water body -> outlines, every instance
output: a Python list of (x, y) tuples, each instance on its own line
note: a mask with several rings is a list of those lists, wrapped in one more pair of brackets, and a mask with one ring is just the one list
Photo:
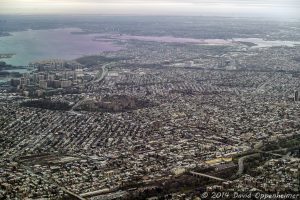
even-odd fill
[(151, 42), (177, 43), (189, 43), (199, 45), (237, 45), (237, 42), (248, 42), (257, 45), (251, 48), (262, 48), (275, 47), (284, 46), (289, 47), (293, 47), (297, 45), (300, 45), (300, 41), (292, 41), (270, 40), (265, 40), (261, 38), (244, 38), (222, 39), (205, 39), (185, 38), (181, 38), (170, 36), (142, 36), (124, 35), (118, 36), (120, 35), (115, 35), (110, 38), (128, 41), (129, 40), (135, 40)]
[[(19, 66), (26, 66), (31, 62), (50, 59), (60, 59), (71, 60), (86, 55), (92, 55), (106, 51), (116, 51), (125, 49), (125, 47), (116, 43), (119, 41), (125, 41), (135, 40), (166, 43), (187, 43), (199, 45), (239, 45), (238, 42), (249, 42), (257, 45), (251, 48), (264, 48), (278, 46), (285, 46), (292, 47), (296, 45), (300, 45), (300, 41), (269, 41), (258, 38), (236, 38), (227, 40), (221, 39), (205, 39), (185, 38), (181, 38), (170, 36), (145, 36), (123, 35), (88, 34), (84, 34), (80, 28), (61, 28), (60, 29), (38, 30), (30, 30), (11, 33), (11, 36), (0, 37), (0, 54), (15, 54), (10, 58), (1, 58), (0, 60), (12, 65)], [(25, 73), (27, 69), (14, 69), (11, 71)]]
[(250, 42), (256, 44), (255, 48), (281, 46), (287, 46), (291, 47), (296, 45), (300, 45), (300, 42), (292, 41), (267, 41), (260, 38), (235, 38), (231, 40), (214, 39), (179, 38), (171, 36), (145, 36), (123, 35), (112, 35), (90, 34), (72, 34), (75, 33), (82, 33), (82, 30), (78, 28), (62, 28), (60, 29), (38, 30), (30, 30), (11, 33), (12, 36), (0, 37), (0, 54), (16, 54), (9, 58), (2, 58), (1, 60), (16, 66), (26, 66), (31, 62), (49, 59), (64, 59), (68, 60), (77, 58), (86, 55), (92, 55), (106, 51), (116, 51), (126, 48), (115, 43), (117, 41), (123, 41), (134, 40), (158, 42), (171, 43), (189, 43), (201, 45), (233, 45), (237, 42)]
[(203, 45), (228, 45), (232, 44), (232, 41), (230, 40), (218, 39), (202, 39), (188, 38), (184, 38), (169, 36), (143, 36), (123, 35), (114, 35), (116, 36), (112, 36), (111, 38), (123, 40), (127, 41), (130, 40), (137, 40), (151, 42), (155, 42), (174, 43), (187, 43)]
[(261, 38), (235, 38), (234, 41), (244, 42), (248, 42), (256, 44), (257, 45), (251, 48), (260, 48), (277, 47), (284, 46), (289, 47), (293, 47), (299, 45), (300, 45), (300, 42), (298, 41), (290, 41), (272, 40), (265, 40)]
[(11, 33), (12, 36), (0, 37), (0, 53), (11, 53), (16, 55), (11, 58), (0, 59), (0, 60), (4, 61), (9, 64), (17, 66), (27, 66), (31, 62), (42, 60), (51, 59), (64, 59), (68, 60), (77, 58), (81, 56), (95, 54), (106, 51), (117, 51), (124, 48), (116, 44), (111, 41), (94, 41), (95, 37), (100, 35), (94, 34), (72, 34), (72, 32), (81, 32), (81, 30), (76, 28), (63, 28), (61, 29), (39, 30), (30, 30), (18, 32)]
[(12, 78), (6, 77), (0, 77), (0, 84), (3, 83), (4, 83), (10, 80)]

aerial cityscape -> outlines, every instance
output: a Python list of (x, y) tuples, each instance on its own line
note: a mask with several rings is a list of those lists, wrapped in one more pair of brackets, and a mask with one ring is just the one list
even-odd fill
[[(150, 200), (163, 199), (187, 200), (210, 199), (300, 199), (300, 95), (300, 18), (292, 14), (292, 7), (300, 8), (299, 2), (289, 0), (284, 10), (271, 17), (266, 15), (251, 17), (238, 13), (231, 17), (235, 7), (225, 7), (232, 10), (219, 14), (188, 15), (184, 12), (175, 17), (177, 0), (158, 0), (149, 6), (149, 10), (143, 7), (145, 15), (134, 15), (134, 5), (149, 5), (145, 0), (128, 2), (132, 9), (115, 9), (121, 14), (99, 15), (92, 12), (100, 6), (92, 0), (86, 3), (74, 0), (74, 7), (66, 13), (52, 14), (57, 7), (34, 11), (39, 6), (52, 5), (53, 1), (8, 1), (4, 0), (0, 11), (0, 200), (39, 199), (55, 200), (74, 199), (85, 200), (146, 199)], [(148, 14), (157, 4), (171, 4), (169, 13), (165, 15), (161, 13)], [(92, 5), (85, 10), (91, 14), (77, 13), (77, 6)], [(275, 1), (274, 13), (284, 1)], [(66, 1), (58, 0), (58, 5), (69, 5)], [(248, 6), (236, 0), (234, 5)], [(109, 2), (103, 1), (106, 7), (112, 9)], [(208, 7), (217, 8), (215, 4), (211, 5), (204, 1)], [(215, 2), (226, 4), (225, 0), (219, 0)], [(122, 3), (114, 0), (112, 5)], [(265, 6), (254, 1), (256, 6)]]

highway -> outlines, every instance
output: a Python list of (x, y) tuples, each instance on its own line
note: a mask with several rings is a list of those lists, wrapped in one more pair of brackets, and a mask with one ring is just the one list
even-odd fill
[[(260, 153), (265, 154), (267, 154), (279, 157), (284, 157), (285, 155), (278, 154), (274, 153), (271, 153), (274, 151), (267, 151), (269, 152), (261, 151), (257, 150), (256, 153), (254, 153), (250, 155), (245, 156), (238, 159), (238, 164), (239, 168), (237, 173), (236, 174), (236, 175), (240, 175), (243, 174), (244, 170), (244, 160), (252, 156), (259, 155)], [(287, 150), (285, 149), (279, 149), (282, 150)]]
[(284, 155), (273, 153), (272, 152), (272, 151), (265, 152), (263, 151), (259, 151), (257, 152), (271, 155), (279, 157), (283, 157)]
[(107, 64), (106, 64), (102, 66), (102, 70), (97, 73), (93, 81), (91, 82), (98, 82), (102, 81), (107, 74), (108, 73), (108, 69), (107, 67), (113, 63), (109, 63)]
[(190, 174), (197, 176), (207, 177), (208, 178), (220, 181), (227, 181), (224, 179), (213, 176), (201, 173), (191, 171)]
[[(99, 70), (95, 76), (94, 80), (93, 80), (89, 83), (94, 83), (102, 81), (104, 79), (108, 72), (108, 68), (107, 68), (108, 66), (113, 64), (114, 63), (110, 63), (106, 64), (101, 67), (102, 69), (100, 72)], [(76, 114), (77, 113), (73, 110), (77, 107), (83, 102), (87, 99), (86, 97), (84, 98), (76, 103), (76, 104), (73, 105), (71, 110), (68, 112), (74, 113), (72, 114)]]

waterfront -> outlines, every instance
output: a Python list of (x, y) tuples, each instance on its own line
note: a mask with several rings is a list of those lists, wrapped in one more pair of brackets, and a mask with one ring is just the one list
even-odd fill
[[(191, 23), (186, 24), (187, 18), (119, 18), (93, 17), (88, 20), (81, 16), (71, 20), (63, 17), (57, 25), (57, 18), (49, 21), (50, 15), (41, 20), (21, 20), (17, 23), (12, 19), (0, 22), (6, 26), (5, 33), (14, 33), (16, 27), (20, 30), (35, 29), (48, 29), (51, 34), (46, 31), (28, 31), (18, 39), (20, 47), (26, 43), (32, 54), (41, 52), (35, 48), (42, 50), (41, 54), (31, 56), (28, 62), (43, 60), (32, 64), (35, 70), (30, 73), (25, 69), (22, 75), (8, 72), (17, 68), (1, 63), (0, 67), (6, 79), (13, 78), (7, 83), (0, 84), (0, 199), (47, 199), (58, 200), (74, 198), (90, 200), (95, 199), (120, 199), (127, 200), (150, 199), (199, 199), (204, 192), (213, 192), (260, 191), (264, 193), (277, 193), (298, 192), (300, 153), (299, 121), (300, 105), (299, 91), (300, 81), (300, 48), (295, 41), (300, 41), (300, 35), (290, 28), (296, 24), (288, 24), (281, 27), (269, 22), (246, 19), (203, 18), (197, 17), (189, 19)], [(85, 42), (116, 45), (124, 50), (100, 52), (102, 45), (95, 47), (93, 55), (72, 60), (73, 56), (77, 58), (90, 47), (75, 40), (73, 36)], [(6, 53), (0, 52), (4, 57), (13, 56), (12, 60), (21, 56), (5, 48)], [(43, 57), (45, 51), (58, 51)], [(68, 29), (64, 27), (79, 27), (82, 29)], [(75, 47), (80, 54), (72, 54)], [(43, 34), (38, 41), (37, 33)], [(0, 38), (7, 40), (13, 36)], [(29, 21), (32, 26), (26, 26)]]
[(0, 53), (16, 54), (10, 58), (4, 58), (0, 61), (4, 61), (9, 64), (17, 66), (27, 66), (30, 62), (47, 59), (74, 59), (86, 55), (95, 54), (106, 51), (117, 51), (122, 49), (123, 47), (117, 45), (111, 42), (105, 41), (96, 41), (92, 39), (98, 34), (71, 34), (74, 32), (79, 32), (82, 30), (75, 28), (59, 28), (61, 29), (38, 30), (30, 30), (18, 32), (11, 33), (11, 36), (4, 37), (0, 37)]
[(12, 36), (0, 37), (0, 54), (13, 54), (9, 57), (0, 59), (9, 64), (17, 66), (26, 66), (31, 62), (48, 59), (64, 59), (68, 60), (77, 58), (86, 55), (92, 55), (107, 51), (118, 51), (126, 48), (125, 47), (115, 42), (122, 41), (136, 40), (149, 42), (172, 43), (192, 43), (198, 45), (232, 45), (238, 42), (249, 42), (253, 43), (258, 47), (267, 47), (290, 46), (300, 45), (300, 42), (296, 41), (268, 41), (261, 38), (235, 38), (226, 40), (222, 39), (206, 39), (184, 38), (179, 38), (171, 36), (146, 36), (124, 35), (83, 34), (73, 34), (76, 33), (82, 33), (82, 30), (78, 28), (59, 28), (61, 29), (38, 30), (30, 30), (10, 33)]

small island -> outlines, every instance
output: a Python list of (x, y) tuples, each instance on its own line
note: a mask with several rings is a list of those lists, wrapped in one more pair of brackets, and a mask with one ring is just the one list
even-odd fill
[(17, 72), (10, 72), (6, 70), (17, 69), (22, 69), (25, 67), (19, 66), (14, 66), (6, 63), (2, 61), (0, 61), (0, 78), (3, 77), (20, 77), (21, 75), (21, 73)]
[(7, 58), (11, 58), (16, 54), (11, 53), (1, 54), (0, 52), (0, 59)]

